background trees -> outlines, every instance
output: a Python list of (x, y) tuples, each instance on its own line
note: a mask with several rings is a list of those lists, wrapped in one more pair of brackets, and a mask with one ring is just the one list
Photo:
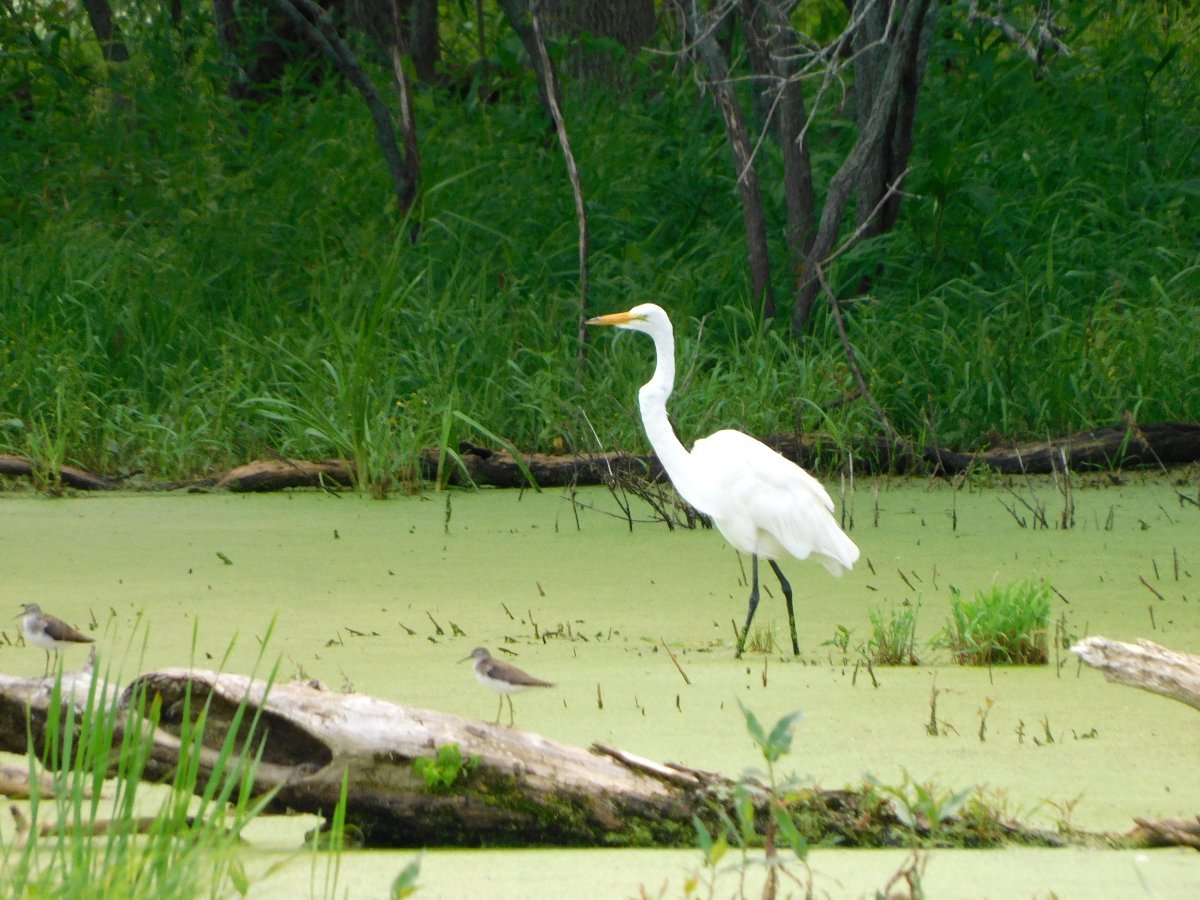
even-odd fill
[[(415, 448), (474, 433), (469, 420), (530, 450), (640, 444), (629, 401), (646, 363), (622, 344), (578, 369), (580, 302), (597, 312), (656, 298), (680, 321), (688, 390), (675, 410), (682, 437), (725, 422), (756, 432), (823, 429), (842, 437), (878, 432), (882, 414), (901, 435), (979, 447), (989, 432), (1034, 437), (1121, 419), (1196, 419), (1200, 394), (1188, 349), (1196, 330), (1196, 25), (1174, 8), (1135, 2), (1047, 19), (1032, 5), (955, 4), (756, 0), (612, 4), (613, 17), (589, 20), (594, 4), (351, 0), (319, 13), (308, 0), (39, 4), (0, 0), (0, 286), (1, 450), (65, 457), (93, 468), (184, 474), (263, 453), (347, 454), (380, 471), (404, 470)], [(537, 14), (578, 174), (577, 205), (536, 64), (531, 12)], [(580, 221), (591, 231), (581, 259)]]

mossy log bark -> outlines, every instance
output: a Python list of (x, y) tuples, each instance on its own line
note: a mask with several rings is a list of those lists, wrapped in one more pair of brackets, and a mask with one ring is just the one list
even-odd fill
[[(344, 771), (348, 772), (347, 819), (371, 846), (557, 845), (562, 846), (678, 846), (692, 843), (692, 813), (713, 817), (708, 800), (726, 780), (682, 767), (661, 766), (604, 748), (589, 750), (556, 743), (541, 736), (362, 695), (336, 693), (313, 683), (268, 684), (245, 676), (184, 669), (170, 669), (144, 674), (120, 694), (121, 727), (133, 722), (138, 692), (145, 689), (147, 703), (159, 698), (162, 710), (145, 777), (167, 779), (178, 764), (183, 709), (208, 707), (198, 791), (206, 784), (244, 698), (246, 702), (237, 745), (264, 751), (256, 772), (255, 792), (276, 791), (270, 809), (331, 815), (340, 798)], [(53, 681), (0, 676), (0, 750), (26, 752), (26, 708), (30, 713), (35, 747), (41, 752)], [(445, 745), (456, 745), (463, 759), (480, 758), (447, 787), (431, 790), (413, 767), (416, 759), (433, 759)], [(91, 677), (85, 672), (64, 674), (63, 693), (80, 710), (86, 702)], [(100, 683), (101, 696), (112, 696), (113, 686)], [(257, 713), (257, 731), (248, 732)]]
[[(369, 847), (475, 846), (695, 846), (694, 815), (719, 832), (721, 812), (732, 820), (735, 783), (719, 775), (651, 761), (598, 743), (587, 749), (557, 743), (541, 736), (357, 694), (339, 694), (310, 682), (272, 685), (245, 676), (171, 668), (145, 674), (120, 693), (115, 741), (129, 728), (140, 728), (151, 740), (144, 778), (168, 781), (179, 764), (183, 709), (207, 710), (196, 791), (203, 791), (220, 761), (220, 749), (237, 722), (236, 746), (263, 754), (255, 772), (255, 792), (275, 791), (269, 811), (333, 815), (347, 774), (346, 821)], [(933, 837), (927, 822), (913, 829), (900, 823), (890, 802), (875, 790), (813, 790), (790, 794), (788, 808), (808, 842), (853, 846), (903, 846)], [(0, 676), (0, 750), (24, 754), (27, 746), (26, 711), (36, 752), (43, 754), (53, 680)], [(992, 846), (1010, 841), (1045, 846), (1062, 844), (1059, 838), (977, 815), (970, 820), (938, 823), (939, 839), (960, 846)], [(445, 786), (431, 790), (413, 763), (437, 758), (439, 748), (454, 744), (461, 759), (479, 758)], [(89, 671), (63, 674), (62, 708), (84, 709), (92, 683)], [(768, 791), (758, 784), (750, 789), (760, 830), (770, 816)], [(112, 708), (117, 688), (98, 679), (95, 689), (100, 704)], [(156, 701), (162, 713), (153, 731), (134, 711), (152, 708)]]
[[(855, 471), (955, 475), (975, 467), (1005, 474), (1048, 474), (1066, 469), (1079, 471), (1127, 468), (1162, 468), (1200, 461), (1200, 423), (1170, 423), (1143, 425), (1129, 423), (1109, 428), (1077, 432), (1067, 436), (1017, 444), (994, 440), (992, 447), (968, 453), (931, 444), (920, 446), (881, 437), (864, 439), (847, 446), (823, 434), (783, 434), (765, 437), (764, 442), (792, 461), (811, 469), (845, 468), (847, 459), (852, 459)], [(533, 485), (512, 453), (461, 442), (458, 447), (460, 463), (447, 468), (451, 483), (522, 488), (604, 484), (627, 474), (658, 480), (665, 477), (655, 456), (620, 453), (591, 453), (567, 455), (523, 454), (521, 460), (534, 481)], [(214, 476), (189, 482), (153, 485), (154, 489), (216, 488), (239, 492), (267, 492), (299, 487), (344, 487), (354, 484), (353, 466), (347, 460), (337, 459), (315, 461), (284, 459), (253, 461)], [(120, 482), (63, 465), (58, 471), (63, 486), (81, 490), (102, 490), (120, 488)], [(0, 455), (0, 475), (32, 476), (37, 464), (23, 457)], [(421, 476), (433, 481), (438, 475), (440, 452), (435, 448), (420, 453)]]
[[(811, 469), (843, 467), (849, 452), (857, 471), (957, 475), (973, 467), (1009, 474), (1049, 474), (1054, 472), (1132, 468), (1160, 468), (1200, 461), (1200, 423), (1165, 423), (1148, 425), (1127, 424), (1028, 443), (995, 443), (991, 448), (963, 453), (933, 444), (920, 447), (883, 438), (862, 440), (849, 449), (823, 434), (783, 434), (765, 437), (764, 442), (792, 461)], [(521, 459), (539, 487), (603, 484), (630, 473), (655, 479), (663, 478), (663, 471), (655, 456), (620, 453), (593, 453), (569, 455), (523, 454)], [(324, 483), (351, 483), (349, 464), (334, 461), (312, 464), (291, 460), (277, 462), (261, 461), (237, 468), (215, 479), (216, 486), (232, 490), (257, 491)], [(463, 442), (458, 447), (461, 464), (449, 468), (451, 482), (525, 489), (532, 486), (510, 451), (491, 449)], [(435, 448), (421, 452), (422, 474), (429, 479), (437, 477), (439, 454)]]

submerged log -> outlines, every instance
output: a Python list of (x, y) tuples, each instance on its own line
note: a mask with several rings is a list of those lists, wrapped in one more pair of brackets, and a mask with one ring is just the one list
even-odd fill
[(1140, 688), (1184, 703), (1200, 710), (1200, 657), (1171, 649), (1141, 638), (1132, 644), (1115, 641), (1099, 636), (1092, 636), (1078, 642), (1070, 648), (1086, 664), (1101, 671), (1108, 680)]

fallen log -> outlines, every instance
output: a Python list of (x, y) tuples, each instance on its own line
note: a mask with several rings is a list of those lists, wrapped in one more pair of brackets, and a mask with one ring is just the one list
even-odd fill
[[(1086, 664), (1101, 671), (1109, 681), (1136, 687), (1186, 704), (1200, 710), (1200, 656), (1174, 650), (1140, 638), (1133, 644), (1116, 641), (1093, 635), (1078, 642), (1070, 648)], [(1200, 818), (1151, 820), (1135, 817), (1136, 827), (1125, 835), (1127, 844), (1138, 847), (1186, 846), (1200, 851)]]
[(256, 492), (273, 491), (299, 487), (347, 487), (353, 485), (353, 473), (350, 464), (343, 460), (333, 460), (309, 461), (293, 459), (278, 460), (257, 460), (234, 468), (216, 478), (213, 487), (239, 492)]
[[(541, 736), (362, 695), (337, 693), (307, 682), (271, 685), (245, 676), (184, 669), (170, 669), (144, 674), (123, 690), (119, 702), (122, 718), (117, 733), (132, 725), (134, 711), (159, 700), (162, 709), (144, 778), (167, 778), (178, 764), (183, 710), (208, 707), (197, 791), (204, 788), (218, 762), (220, 748), (245, 700), (243, 727), (259, 715), (258, 729), (252, 736), (246, 726), (237, 734), (238, 746), (264, 751), (255, 773), (255, 793), (277, 790), (269, 809), (330, 815), (340, 799), (344, 772), (348, 772), (347, 818), (372, 846), (463, 846), (525, 844), (598, 846), (691, 844), (693, 812), (713, 817), (706, 803), (714, 778), (680, 768), (668, 779), (654, 777), (611, 756), (551, 741)], [(53, 680), (0, 677), (0, 750), (26, 752), (25, 710), (29, 709), (35, 748), (42, 748)], [(454, 744), (464, 764), (451, 785), (433, 790), (414, 765), (418, 759), (436, 759), (438, 749)], [(63, 695), (82, 711), (91, 673), (64, 676)], [(114, 687), (101, 683), (101, 693), (110, 695)]]
[[(67, 465), (60, 465), (57, 471), (58, 478), (63, 485), (82, 490), (112, 490), (118, 486), (110, 480)], [(37, 465), (31, 459), (8, 454), (0, 454), (0, 475), (19, 476), (29, 477), (34, 475)]]
[[(783, 433), (763, 438), (763, 442), (799, 465), (816, 470), (844, 467), (849, 458), (857, 471), (953, 476), (975, 467), (1013, 475), (1055, 473), (1066, 469), (1104, 471), (1125, 468), (1161, 468), (1200, 461), (1200, 423), (1167, 423), (1144, 425), (1128, 423), (1108, 428), (1081, 431), (1062, 437), (1022, 443), (997, 442), (995, 446), (973, 451), (959, 451), (933, 444), (919, 446), (885, 437), (867, 437), (849, 446), (833, 441), (828, 435)], [(441, 473), (452, 484), (519, 488), (606, 484), (629, 473), (655, 480), (665, 477), (656, 456), (616, 452), (556, 455), (529, 453), (517, 460), (510, 451), (459, 442), (457, 463), (449, 465), (437, 447), (420, 451), (419, 464), (422, 477), (434, 481)], [(253, 461), (214, 476), (190, 482), (191, 487), (250, 492), (266, 492), (301, 487), (348, 487), (355, 482), (351, 463), (338, 459), (314, 461), (285, 459)], [(83, 490), (115, 489), (118, 485), (109, 479), (66, 466), (60, 468), (63, 485)], [(35, 464), (22, 456), (0, 455), (0, 475), (32, 475)], [(188, 485), (170, 482), (156, 487), (169, 490)]]
[[(589, 750), (561, 744), (541, 736), (362, 695), (335, 693), (314, 682), (269, 685), (246, 676), (173, 668), (141, 675), (119, 695), (114, 743), (134, 729), (149, 741), (144, 779), (168, 781), (180, 764), (184, 709), (194, 716), (207, 709), (195, 791), (203, 791), (219, 769), (222, 746), (237, 722), (234, 744), (248, 755), (262, 751), (254, 772), (254, 792), (272, 792), (268, 812), (310, 812), (330, 819), (346, 784), (345, 820), (366, 845), (380, 847), (544, 845), (563, 846), (695, 846), (695, 816), (715, 834), (736, 817), (734, 794), (744, 789), (754, 805), (759, 833), (781, 803), (761, 785), (669, 763), (661, 764), (598, 743)], [(900, 822), (891, 804), (869, 785), (860, 789), (790, 791), (787, 806), (810, 843), (828, 842), (846, 846), (902, 846), (914, 840), (914, 828)], [(30, 737), (36, 752), (44, 755), (53, 679), (22, 679), (0, 675), (0, 750), (25, 754)], [(996, 845), (1006, 840), (1045, 846), (1061, 846), (1061, 839), (995, 818), (985, 820), (938, 823), (941, 839), (955, 826), (963, 830), (954, 840), (968, 846)], [(63, 706), (82, 712), (87, 701), (91, 672), (63, 674)], [(139, 716), (138, 709), (161, 709), (156, 727)], [(116, 687), (97, 679), (96, 697), (112, 697)], [(917, 835), (932, 837), (928, 823), (916, 824)], [(435, 779), (424, 774), (430, 765), (444, 767)], [(449, 747), (452, 764), (439, 757)], [(247, 725), (257, 718), (253, 735)]]
[(1092, 636), (1077, 642), (1070, 649), (1086, 664), (1101, 671), (1108, 680), (1140, 688), (1200, 709), (1200, 657), (1171, 649), (1140, 638), (1133, 644), (1115, 641), (1099, 636)]

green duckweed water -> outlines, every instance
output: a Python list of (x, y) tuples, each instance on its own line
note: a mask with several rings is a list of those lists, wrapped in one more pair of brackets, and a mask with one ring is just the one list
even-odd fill
[[(476, 645), (511, 648), (517, 664), (559, 686), (515, 697), (517, 726), (575, 745), (600, 740), (642, 755), (736, 775), (757, 761), (738, 708), (739, 699), (766, 720), (798, 708), (805, 714), (784, 767), (828, 789), (858, 782), (868, 773), (889, 784), (910, 776), (949, 789), (981, 784), (1013, 815), (1034, 826), (1123, 831), (1138, 817), (1192, 817), (1200, 810), (1200, 716), (1183, 705), (1106, 681), (1064, 652), (1042, 668), (966, 669), (924, 645), (945, 624), (951, 585), (969, 594), (990, 584), (1044, 577), (1057, 591), (1053, 613), (1069, 634), (1148, 639), (1200, 653), (1200, 515), (1195, 484), (1136, 477), (1125, 483), (1075, 484), (1075, 528), (1057, 528), (1062, 503), (1051, 481), (952, 490), (945, 482), (861, 480), (845, 504), (864, 558), (841, 580), (808, 562), (784, 565), (795, 589), (802, 658), (778, 652), (733, 659), (733, 621), (742, 622), (747, 590), (738, 558), (714, 531), (670, 531), (660, 523), (626, 522), (606, 490), (562, 491), (429, 494), (384, 502), (314, 492), (266, 496), (217, 494), (123, 495), (50, 500), (24, 493), (0, 494), (1, 601), (14, 615), (0, 642), (0, 667), (11, 674), (41, 675), (42, 651), (15, 646), (17, 604), (32, 601), (96, 634), (102, 651), (123, 662), (122, 673), (189, 663), (195, 626), (197, 665), (217, 667), (233, 642), (225, 669), (249, 672), (271, 615), (279, 615), (271, 645), (284, 677), (318, 677), (332, 687), (491, 720), (497, 704), (460, 661)], [(570, 884), (592, 897), (599, 874), (614, 879), (611, 897), (658, 891), (665, 880), (676, 896), (699, 853), (564, 851), (428, 853), (422, 896), (460, 896), (488, 890), (495, 896), (564, 896)], [(998, 854), (934, 853), (928, 877), (953, 879), (958, 864), (983, 872), (998, 857), (1047, 878), (1010, 896), (1064, 889), (1072, 873), (1139, 885), (1148, 864), (1163, 897), (1177, 884), (1200, 884), (1200, 865), (1170, 850), (1135, 865), (1131, 853), (1005, 851)], [(851, 631), (851, 647), (867, 637), (870, 610), (919, 601), (917, 667), (864, 669), (829, 643), (840, 625)], [(832, 873), (825, 889), (849, 897), (883, 886), (871, 866), (895, 871), (905, 854), (820, 851), (813, 866)], [(350, 896), (379, 896), (412, 853), (347, 854), (341, 880), (382, 885)], [(295, 848), (311, 820), (258, 822), (251, 835), (265, 861)], [(311, 865), (303, 858), (259, 883), (252, 895), (309, 889)], [(783, 602), (767, 572), (757, 624), (773, 625), (779, 645), (788, 645)], [(1051, 528), (1034, 528), (1029, 508), (1042, 505)], [(929, 735), (931, 693), (937, 688), (937, 736)], [(1007, 896), (990, 880), (972, 895)], [(690, 685), (661, 646), (669, 644)]]

